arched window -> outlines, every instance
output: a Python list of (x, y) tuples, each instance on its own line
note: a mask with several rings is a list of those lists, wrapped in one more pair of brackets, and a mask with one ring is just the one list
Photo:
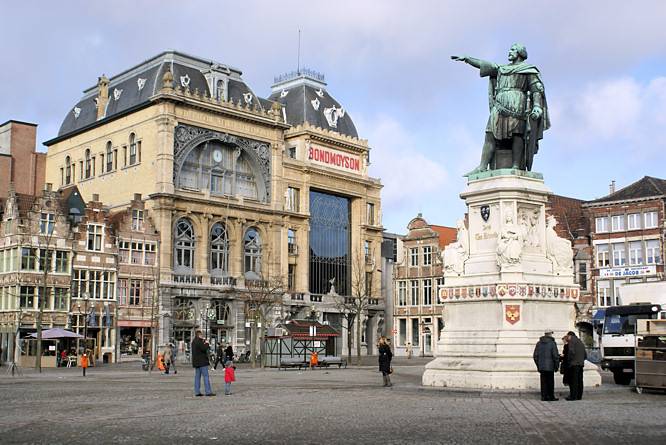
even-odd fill
[(222, 275), (228, 273), (228, 255), (229, 251), (228, 236), (223, 224), (219, 223), (215, 223), (211, 229), (210, 238), (210, 262), (211, 274), (216, 275)]
[(244, 270), (246, 277), (253, 279), (258, 279), (261, 271), (261, 242), (259, 232), (254, 228), (249, 228), (246, 232), (244, 238)]
[(84, 164), (85, 177), (86, 179), (91, 177), (91, 167), (92, 169), (91, 162), (91, 158), (90, 149), (86, 149), (85, 154), (85, 166)]
[(174, 268), (176, 272), (191, 272), (194, 268), (194, 258), (195, 240), (193, 227), (191, 222), (185, 218), (181, 218), (177, 223), (175, 228), (174, 245)]
[(188, 299), (176, 298), (174, 302), (175, 307), (174, 314), (174, 319), (178, 321), (190, 321), (194, 319), (194, 305), (192, 301)]
[(71, 182), (72, 177), (71, 172), (72, 169), (71, 164), (71, 160), (69, 156), (66, 156), (65, 161), (65, 184), (70, 184)]
[(135, 133), (131, 133), (129, 137), (129, 165), (133, 165), (137, 163), (140, 157), (138, 154), (138, 142), (136, 141), (136, 137)]
[(222, 301), (214, 301), (213, 306), (214, 311), (215, 309), (215, 323), (218, 325), (228, 325), (229, 319), (230, 309), (228, 305)]
[(113, 152), (112, 145), (111, 141), (108, 141), (106, 145), (106, 172), (109, 172), (113, 170), (113, 160), (114, 162), (113, 156)]

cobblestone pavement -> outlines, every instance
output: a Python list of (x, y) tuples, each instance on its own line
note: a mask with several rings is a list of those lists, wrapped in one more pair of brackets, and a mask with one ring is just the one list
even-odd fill
[(528, 443), (645, 444), (663, 443), (666, 433), (666, 395), (656, 393), (638, 395), (629, 388), (606, 384), (596, 390), (587, 390), (582, 402), (540, 402), (536, 394), (483, 393), (421, 388), (420, 381), (424, 360), (395, 362), (392, 388), (383, 388), (376, 366), (311, 371), (238, 368), (232, 396), (223, 396), (223, 375), (220, 369), (210, 372), (217, 397), (194, 397), (192, 391), (193, 369), (182, 365), (177, 375), (141, 372), (138, 362), (90, 369), (85, 379), (77, 369), (48, 370), (39, 375), (28, 369), (19, 378), (5, 375), (6, 368), (0, 368), (0, 443), (88, 444), (123, 443), (271, 443), (379, 443), (524, 444)]

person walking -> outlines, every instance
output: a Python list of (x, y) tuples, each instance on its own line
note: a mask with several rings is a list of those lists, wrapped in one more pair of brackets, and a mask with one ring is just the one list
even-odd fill
[(234, 358), (234, 352), (233, 348), (230, 343), (225, 350), (224, 353), (225, 358), (225, 362), (228, 361), (229, 361), (233, 362)]
[(413, 354), (413, 347), (411, 343), (412, 342), (408, 342), (406, 346), (406, 351), (408, 360), (409, 359), (411, 359)]
[(382, 373), (383, 379), (383, 387), (391, 387), (392, 385), (390, 380), (392, 353), (390, 347), (385, 336), (381, 336), (378, 343), (379, 363), (379, 369)]
[(191, 344), (192, 365), (195, 369), (194, 392), (196, 397), (204, 395), (200, 391), (200, 381), (203, 376), (204, 380), (205, 392), (205, 396), (216, 396), (212, 391), (210, 383), (208, 369), (210, 365), (209, 358), (209, 345), (207, 341), (203, 339), (203, 334), (201, 330), (196, 330), (195, 337)]
[(232, 361), (225, 361), (225, 374), (224, 378), (225, 384), (225, 395), (231, 395), (231, 383), (235, 381), (235, 368)]
[(568, 336), (566, 335), (562, 337), (563, 345), (562, 353), (560, 355), (560, 372), (563, 377), (563, 385), (568, 386), (570, 382), (570, 378), (568, 356), (568, 351), (569, 347), (568, 342)]
[(570, 331), (567, 333), (568, 341), (568, 351), (567, 355), (569, 375), (569, 383), (570, 395), (565, 399), (568, 401), (582, 400), (583, 388), (583, 371), (584, 363), (587, 357), (586, 350), (584, 345), (574, 332)]
[(177, 371), (175, 364), (173, 346), (170, 342), (164, 347), (163, 357), (165, 370), (165, 374), (169, 374), (171, 369), (173, 369), (175, 375)]
[(219, 363), (222, 363), (223, 369), (225, 365), (224, 351), (222, 342), (220, 343), (217, 348), (215, 362), (213, 368), (216, 370)]
[(533, 354), (533, 358), (540, 375), (541, 401), (555, 401), (559, 399), (554, 396), (554, 372), (557, 370), (559, 362), (559, 356), (556, 343), (554, 339), (552, 330), (546, 330), (543, 335), (536, 344)]

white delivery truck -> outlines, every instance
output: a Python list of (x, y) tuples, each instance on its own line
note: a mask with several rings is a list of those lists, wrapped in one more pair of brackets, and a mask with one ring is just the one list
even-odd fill
[(615, 384), (628, 385), (634, 377), (635, 355), (635, 332), (637, 319), (666, 319), (666, 283), (658, 283), (650, 282), (622, 286), (620, 294), (623, 305), (609, 307), (605, 309), (603, 329), (601, 340), (601, 350), (602, 356), (601, 365), (602, 369), (613, 372)]

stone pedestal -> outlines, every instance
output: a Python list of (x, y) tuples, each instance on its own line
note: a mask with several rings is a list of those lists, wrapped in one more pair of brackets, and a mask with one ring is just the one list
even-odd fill
[[(449, 387), (487, 389), (539, 389), (539, 377), (532, 356), (536, 342), (546, 329), (552, 329), (560, 351), (562, 347), (561, 338), (567, 331), (574, 330), (575, 314), (574, 304), (579, 299), (579, 287), (573, 281), (572, 252), (570, 242), (555, 235), (554, 220), (546, 218), (546, 204), (550, 193), (539, 174), (509, 169), (501, 169), (470, 176), (467, 188), (461, 195), (468, 207), (467, 223), (459, 222), (459, 239), (444, 250), (445, 283), (438, 291), (439, 299), (444, 305), (443, 314), (444, 324), (434, 360), (427, 365), (422, 380), (423, 385)], [(587, 364), (584, 377), (586, 386), (596, 386), (602, 382), (594, 365)], [(556, 386), (562, 379), (556, 377)]]

